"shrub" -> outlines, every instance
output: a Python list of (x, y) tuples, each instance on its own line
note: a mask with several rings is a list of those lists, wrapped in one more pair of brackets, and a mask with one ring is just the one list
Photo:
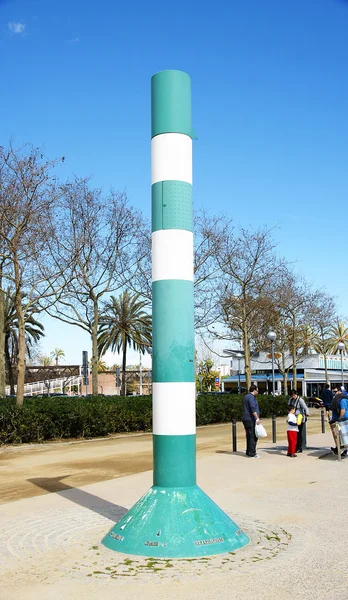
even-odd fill
[[(197, 419), (197, 425), (204, 425), (212, 423), (217, 423), (230, 422), (232, 419), (241, 420), (243, 413), (243, 401), (242, 397), (236, 394), (208, 394), (200, 394), (197, 399), (196, 415)], [(274, 415), (280, 416), (287, 415), (287, 407), (288, 397), (284, 396), (277, 396), (277, 397), (262, 395), (257, 398), (260, 409), (260, 416), (263, 418), (270, 418)]]
[[(23, 406), (17, 407), (14, 399), (0, 399), (0, 444), (39, 442), (55, 439), (98, 437), (125, 432), (152, 431), (152, 405), (151, 396), (136, 396), (122, 397), (118, 396), (74, 397), (52, 397), (42, 398), (25, 398)], [(228, 394), (214, 395), (208, 393), (197, 396), (197, 425), (229, 422), (234, 418), (240, 421), (243, 411), (242, 397)], [(284, 416), (287, 412), (287, 397), (260, 396), (259, 400), (261, 415), (264, 419), (275, 414)]]

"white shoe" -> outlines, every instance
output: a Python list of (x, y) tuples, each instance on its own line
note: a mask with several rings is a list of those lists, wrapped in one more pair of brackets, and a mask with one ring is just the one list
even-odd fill
[(257, 454), (253, 455), (255, 456), (248, 456), (248, 458), (253, 458), (260, 459), (261, 457)]

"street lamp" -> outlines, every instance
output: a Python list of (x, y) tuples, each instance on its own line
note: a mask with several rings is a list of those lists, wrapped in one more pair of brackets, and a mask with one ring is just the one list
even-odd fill
[(344, 388), (344, 381), (343, 362), (343, 352), (345, 348), (345, 344), (343, 342), (339, 342), (337, 345), (337, 349), (340, 350), (341, 358), (341, 379), (342, 385)]
[(269, 331), (267, 335), (267, 339), (272, 342), (271, 343), (272, 353), (272, 394), (274, 397), (275, 393), (275, 384), (274, 365), (274, 345), (276, 338), (276, 333), (273, 331)]
[(240, 362), (244, 355), (244, 352), (236, 350), (224, 349), (223, 351), (226, 356), (233, 357), (231, 358), (236, 357), (238, 360), (238, 394), (242, 393), (241, 392), (241, 387), (240, 374), (241, 376)]
[(241, 353), (237, 353), (235, 356), (237, 357), (238, 361), (238, 394), (242, 393), (241, 392), (240, 377), (240, 363), (242, 356), (242, 354)]

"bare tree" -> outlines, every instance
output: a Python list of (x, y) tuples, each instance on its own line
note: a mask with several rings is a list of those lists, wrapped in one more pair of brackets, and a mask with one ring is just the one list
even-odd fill
[(269, 323), (270, 307), (272, 303), (273, 283), (280, 277), (284, 267), (284, 261), (275, 255), (275, 244), (271, 235), (271, 231), (265, 228), (254, 230), (241, 228), (237, 233), (231, 232), (222, 242), (218, 249), (217, 259), (223, 279), (220, 299), (224, 322), (229, 331), (220, 337), (241, 342), (244, 350), (246, 383), (248, 388), (251, 383), (251, 377), (250, 360), (253, 349), (264, 345), (264, 338)]
[[(99, 189), (91, 188), (89, 178), (75, 179), (61, 187), (62, 195), (60, 209), (56, 217), (56, 226), (54, 238), (50, 245), (51, 257), (61, 268), (59, 279), (59, 288), (64, 288), (64, 293), (57, 294), (57, 302), (47, 313), (62, 321), (76, 326), (89, 333), (92, 344), (92, 394), (98, 394), (98, 346), (97, 339), (101, 302), (105, 296), (126, 285), (134, 275), (141, 259), (139, 241), (144, 229), (143, 221), (139, 213), (128, 204), (126, 194), (112, 191), (105, 197)], [(57, 281), (51, 281), (53, 291)]]
[(210, 329), (215, 322), (221, 317), (220, 289), (224, 274), (221, 268), (221, 251), (226, 245), (226, 241), (230, 238), (233, 228), (231, 219), (222, 214), (218, 215), (209, 215), (205, 210), (198, 210), (194, 216), (194, 279), (195, 317), (195, 329), (197, 334), (202, 333), (204, 336), (205, 331)]
[[(204, 333), (207, 327), (211, 326), (221, 312), (217, 290), (221, 281), (221, 273), (217, 257), (223, 241), (229, 234), (231, 226), (231, 220), (224, 215), (209, 215), (205, 210), (197, 210), (194, 214), (193, 220), (194, 224), (194, 291), (195, 313), (195, 331)], [(140, 249), (138, 255), (140, 259), (133, 277), (129, 284), (128, 288), (150, 300), (152, 299), (151, 278), (151, 228), (147, 225), (140, 233), (138, 241)]]
[(5, 351), (4, 353), (5, 345), (5, 332), (4, 325), (5, 327), (4, 314), (4, 292), (2, 288), (2, 284), (0, 280), (0, 397), (5, 397), (5, 387), (6, 383), (5, 378)]
[(9, 281), (14, 291), (14, 299), (18, 328), (18, 365), (17, 388), (17, 404), (23, 404), (26, 342), (25, 335), (25, 326), (28, 315), (33, 315), (33, 306), (38, 311), (39, 298), (43, 304), (52, 295), (47, 280), (48, 275), (53, 275), (47, 249), (51, 233), (50, 224), (52, 211), (57, 198), (56, 180), (51, 172), (57, 161), (45, 161), (41, 150), (26, 146), (17, 151), (10, 144), (8, 149), (0, 148), (0, 175), (1, 179), (0, 196), (0, 263), (3, 267), (1, 278)]
[[(334, 318), (335, 312), (335, 303), (325, 290), (313, 289), (309, 282), (289, 269), (284, 269), (274, 291), (275, 318), (274, 327), (277, 334), (276, 348), (281, 355), (278, 365), (284, 376), (284, 389), (287, 390), (287, 374), (291, 369), (293, 373), (293, 386), (297, 387), (297, 366), (312, 350), (318, 351), (319, 345), (325, 357), (325, 369), (327, 377), (326, 354), (328, 350), (325, 345), (328, 329)], [(291, 355), (291, 361), (286, 361), (286, 357)]]

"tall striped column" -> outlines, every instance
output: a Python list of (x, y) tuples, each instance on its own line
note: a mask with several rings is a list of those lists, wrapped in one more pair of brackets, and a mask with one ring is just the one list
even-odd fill
[(152, 128), (152, 233), (153, 345), (153, 486), (106, 535), (102, 542), (107, 548), (128, 554), (173, 558), (211, 555), (236, 550), (249, 542), (248, 536), (196, 485), (196, 434), (195, 399), (194, 342), (192, 166), (192, 140), (194, 136), (191, 124), (191, 82), (188, 74), (178, 71), (163, 71), (153, 76), (151, 84)]
[(196, 452), (194, 338), (193, 255), (192, 160), (191, 91), (191, 82), (188, 74), (178, 71), (164, 71), (152, 76), (152, 238), (153, 344), (153, 438), (154, 460), (154, 485), (169, 487), (193, 486), (196, 482)]

